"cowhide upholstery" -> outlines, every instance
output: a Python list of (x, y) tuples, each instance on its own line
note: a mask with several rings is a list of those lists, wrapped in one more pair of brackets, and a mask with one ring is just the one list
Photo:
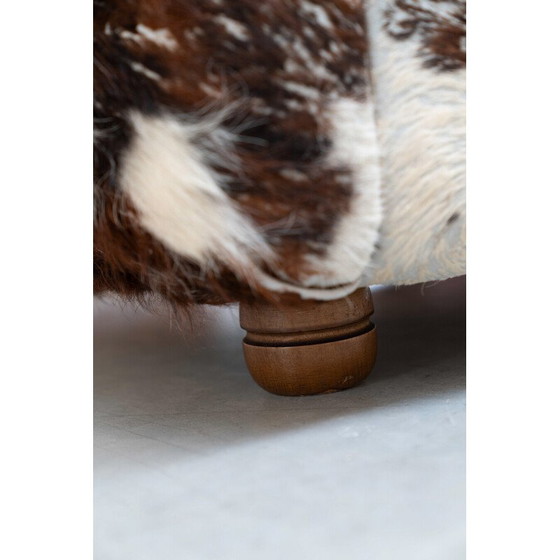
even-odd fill
[(181, 307), (193, 303), (219, 304), (258, 296), (336, 299), (370, 283), (409, 283), (444, 278), (465, 273), (464, 101), (465, 93), (465, 2), (455, 0), (95, 0), (95, 180), (94, 263), (96, 291), (143, 298), (154, 293)]

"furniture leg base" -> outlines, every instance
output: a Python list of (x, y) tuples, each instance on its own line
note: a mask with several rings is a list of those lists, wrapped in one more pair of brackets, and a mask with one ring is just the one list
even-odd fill
[(267, 302), (241, 303), (240, 308), (240, 321), (247, 334), (243, 342), (243, 351), (248, 368), (255, 381), (264, 389), (275, 394), (289, 396), (311, 395), (348, 389), (362, 382), (370, 373), (375, 363), (377, 347), (377, 336), (375, 328), (368, 318), (374, 312), (370, 289), (362, 288), (345, 298), (333, 301), (323, 302), (304, 300), (292, 305), (276, 306)]

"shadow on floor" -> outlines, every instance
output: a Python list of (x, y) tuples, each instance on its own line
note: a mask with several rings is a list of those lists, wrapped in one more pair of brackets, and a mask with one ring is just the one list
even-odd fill
[(375, 320), (378, 329), (379, 347), (378, 361), (370, 378), (361, 386), (345, 392), (311, 397), (288, 398), (269, 395), (255, 385), (245, 368), (240, 343), (243, 333), (237, 325), (237, 308), (209, 311), (204, 320), (194, 321), (194, 331), (181, 333), (172, 329), (164, 318), (108, 304), (97, 304), (95, 316), (94, 372), (96, 431), (106, 447), (113, 429), (120, 433), (114, 439), (121, 441), (122, 437), (150, 439), (176, 447), (182, 453), (199, 453), (246, 440), (270, 436), (274, 433), (304, 428), (311, 424), (363, 413), (390, 414), (392, 409), (420, 402), (431, 403), (465, 391), (465, 277), (438, 283), (397, 288), (374, 288)]

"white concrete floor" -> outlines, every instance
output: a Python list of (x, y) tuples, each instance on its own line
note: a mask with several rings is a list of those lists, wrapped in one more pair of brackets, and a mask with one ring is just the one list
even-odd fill
[(452, 560), (465, 558), (465, 280), (460, 278), (434, 285), (374, 289), (379, 343), (378, 363), (364, 385), (345, 392), (312, 397), (291, 398), (268, 395), (254, 383), (245, 369), (240, 344), (243, 332), (237, 325), (237, 309), (209, 310), (206, 317), (193, 320), (194, 332), (170, 330), (169, 320), (109, 303), (95, 304), (95, 559), (100, 560), (254, 560), (297, 559)]

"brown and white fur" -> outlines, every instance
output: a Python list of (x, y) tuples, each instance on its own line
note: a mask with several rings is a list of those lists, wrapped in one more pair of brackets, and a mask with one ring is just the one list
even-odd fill
[(140, 297), (155, 293), (180, 306), (195, 303), (223, 303), (258, 296), (336, 299), (372, 282), (405, 283), (464, 272), (464, 2), (435, 0), (327, 0), (268, 0), (260, 3), (252, 0), (99, 0), (95, 2), (95, 289)]

